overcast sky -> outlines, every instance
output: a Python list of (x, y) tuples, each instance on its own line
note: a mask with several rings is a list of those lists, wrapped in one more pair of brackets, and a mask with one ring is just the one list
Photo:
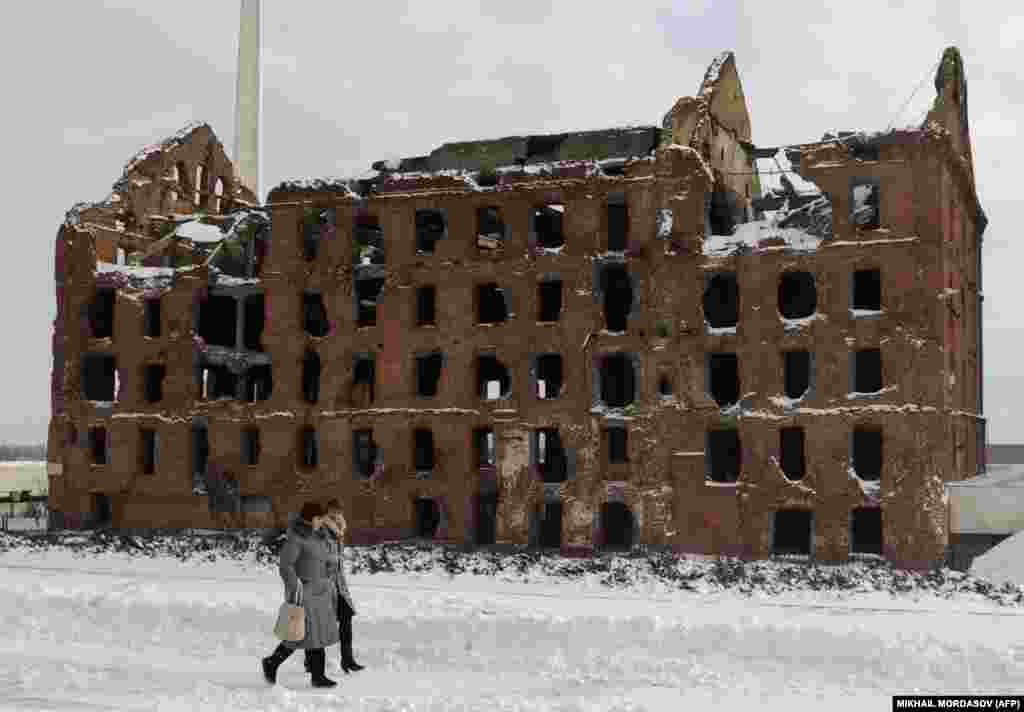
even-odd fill
[[(985, 236), (985, 403), (992, 442), (1024, 442), (1015, 424), (1024, 384), (1016, 372), (1023, 320), (1015, 263), (1024, 261), (1019, 222), (1011, 214), (1020, 189), (1021, 145), (1016, 138), (1024, 120), (1024, 16), (1006, 16), (1013, 3), (831, 2), (696, 1), (619, 3), (515, 0), (337, 3), (318, 0), (264, 0), (264, 188), (289, 178), (358, 174), (380, 159), (426, 154), (445, 141), (600, 128), (630, 123), (657, 124), (679, 96), (695, 94), (707, 66), (719, 51), (733, 49), (750, 110), (755, 144), (772, 145), (819, 140), (824, 131), (918, 124), (934, 96), (933, 70), (945, 46), (959, 46), (967, 72), (972, 139), (980, 200), (991, 221)], [(8, 351), (0, 377), (0, 440), (26, 442), (45, 439), (49, 415), (52, 321), (55, 315), (53, 244), (58, 225), (73, 202), (103, 198), (133, 152), (172, 133), (192, 119), (207, 120), (232, 151), (238, 0), (74, 0), (37, 0), (22, 4), (0, 27), (6, 162), (2, 175), (6, 255), (0, 262), (0, 293)], [(899, 108), (921, 86), (902, 114)]]

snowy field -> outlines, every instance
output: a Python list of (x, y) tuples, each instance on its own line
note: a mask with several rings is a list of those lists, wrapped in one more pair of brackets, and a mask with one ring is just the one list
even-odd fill
[(893, 571), (879, 561), (832, 568), (785, 562), (740, 563), (652, 556), (591, 561), (530, 554), (488, 555), (388, 546), (349, 550), (349, 583), (359, 611), (354, 621), (356, 659), (368, 669), (348, 676), (338, 672), (338, 647), (328, 650), (328, 674), (340, 682), (332, 691), (312, 689), (298, 653), (282, 666), (276, 688), (263, 683), (258, 660), (277, 645), (270, 632), (283, 593), (271, 550), (252, 540), (144, 539), (64, 533), (45, 537), (0, 534), (0, 608), (5, 635), (0, 640), (0, 710), (71, 712), (89, 710), (347, 710), (405, 712), (455, 710), (640, 712), (644, 710), (720, 709), (889, 710), (894, 693), (1020, 693), (1024, 688), (1024, 588), (996, 588), (979, 579), (947, 571), (918, 576)]

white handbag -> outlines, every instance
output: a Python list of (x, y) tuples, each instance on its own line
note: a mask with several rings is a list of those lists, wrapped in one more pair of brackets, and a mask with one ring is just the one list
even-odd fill
[(304, 609), (302, 605), (302, 582), (298, 579), (297, 595), (297, 604), (290, 604), (287, 600), (281, 604), (276, 624), (274, 628), (274, 635), (282, 641), (302, 641), (305, 637), (305, 620)]

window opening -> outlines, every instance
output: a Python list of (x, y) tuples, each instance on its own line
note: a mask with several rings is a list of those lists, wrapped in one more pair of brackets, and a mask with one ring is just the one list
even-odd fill
[(786, 272), (781, 277), (778, 289), (778, 297), (779, 311), (785, 319), (795, 319), (809, 317), (816, 312), (817, 299), (814, 278), (809, 272)]
[(850, 222), (859, 228), (867, 230), (880, 228), (880, 215), (879, 202), (880, 192), (877, 180), (853, 181), (851, 187), (851, 201)]
[(882, 390), (882, 361), (880, 349), (865, 349), (854, 352), (853, 371), (854, 391), (858, 393), (875, 393)]
[(378, 306), (380, 295), (383, 289), (385, 280), (381, 278), (356, 280), (357, 318), (357, 327), (376, 326)]
[(245, 297), (244, 304), (243, 344), (245, 349), (257, 352), (263, 352), (262, 337), (265, 325), (265, 298), (263, 294), (255, 294)]
[(305, 401), (310, 404), (314, 404), (318, 402), (319, 398), (321, 367), (321, 361), (319, 356), (315, 351), (307, 350), (302, 361), (302, 381), (303, 393)]
[(563, 231), (563, 221), (565, 209), (563, 204), (553, 203), (533, 208), (533, 225), (538, 247), (552, 249), (564, 246), (565, 242)]
[(601, 281), (600, 288), (603, 295), (604, 315), (607, 330), (613, 332), (624, 332), (627, 328), (627, 321), (633, 306), (634, 297), (632, 283), (625, 267), (620, 265), (612, 265), (604, 268), (601, 273)]
[(84, 354), (81, 360), (82, 384), (84, 399), (90, 401), (113, 402), (116, 398), (116, 361), (114, 356), (103, 354)]
[(506, 228), (502, 216), (500, 208), (488, 206), (477, 208), (477, 248), (482, 251), (494, 251), (502, 248), (506, 237)]
[(379, 449), (373, 438), (373, 432), (370, 428), (363, 430), (357, 430), (353, 432), (354, 471), (357, 479), (367, 479), (373, 477), (379, 456)]
[(853, 277), (853, 301), (852, 308), (858, 310), (866, 310), (877, 311), (881, 310), (881, 281), (880, 270), (874, 269), (855, 271)]
[(236, 348), (237, 338), (237, 307), (235, 298), (227, 295), (210, 295), (200, 303), (199, 316), (199, 335), (206, 344), (221, 346), (229, 348)]
[(493, 429), (489, 428), (476, 428), (473, 433), (476, 460), (479, 467), (495, 466), (496, 462), (496, 438)]
[(302, 245), (303, 257), (306, 262), (314, 262), (318, 257), (323, 238), (331, 239), (336, 233), (336, 211), (332, 208), (324, 208), (310, 207), (305, 209), (303, 218)]
[(784, 361), (784, 386), (785, 394), (788, 398), (795, 399), (801, 398), (808, 392), (810, 385), (811, 361), (811, 354), (807, 351), (789, 351), (783, 353)]
[(433, 432), (429, 429), (419, 428), (414, 431), (413, 451), (414, 465), (415, 471), (430, 471), (434, 469), (434, 445)]
[(509, 397), (511, 393), (511, 380), (508, 368), (494, 355), (480, 355), (477, 360), (477, 374), (478, 392), (482, 400), (495, 400)]
[(662, 374), (659, 378), (657, 386), (657, 392), (660, 397), (669, 397), (673, 395), (673, 389), (670, 377), (668, 375)]
[(113, 338), (114, 316), (114, 309), (116, 301), (116, 294), (114, 289), (97, 289), (89, 310), (90, 323), (93, 339)]
[(881, 430), (875, 429), (858, 427), (853, 430), (853, 465), (856, 475), (861, 479), (867, 481), (879, 481), (882, 468), (883, 443)]
[(772, 550), (772, 554), (810, 555), (812, 546), (812, 513), (806, 510), (788, 509), (775, 511)]
[(780, 428), (780, 448), (781, 456), (780, 467), (789, 480), (799, 480), (803, 478), (805, 473), (805, 445), (804, 429), (800, 427)]
[(703, 297), (704, 314), (709, 326), (713, 328), (724, 328), (737, 326), (739, 313), (737, 278), (734, 273), (712, 275), (708, 281)]
[(542, 506), (542, 517), (539, 543), (542, 548), (560, 548), (561, 544), (561, 535), (563, 511), (563, 507), (561, 502), (545, 502)]
[(708, 370), (710, 378), (710, 395), (720, 407), (727, 407), (738, 402), (740, 394), (740, 384), (737, 355), (728, 353), (708, 354)]
[(636, 398), (635, 386), (636, 380), (633, 359), (627, 354), (616, 353), (604, 355), (600, 368), (601, 399), (606, 406), (614, 408), (624, 407), (634, 402)]
[(543, 354), (537, 357), (537, 398), (546, 400), (559, 398), (562, 386), (563, 374), (562, 358), (560, 354)]
[(154, 474), (157, 461), (157, 434), (154, 429), (144, 428), (140, 430), (141, 461), (142, 469), (143, 474)]
[(329, 330), (329, 325), (327, 314), (322, 295), (318, 292), (303, 292), (304, 331), (309, 335), (317, 338), (321, 338), (327, 335)]
[(144, 302), (144, 313), (143, 320), (144, 336), (153, 338), (157, 338), (161, 336), (161, 303), (160, 299), (146, 299)]
[(443, 355), (439, 353), (432, 353), (416, 357), (417, 377), (417, 395), (424, 397), (436, 397), (443, 367)]
[(192, 458), (193, 488), (194, 493), (205, 492), (207, 471), (209, 455), (209, 447), (208, 432), (206, 428), (201, 426), (192, 426), (192, 448), (191, 452)]
[(623, 193), (613, 193), (608, 196), (608, 202), (606, 206), (607, 224), (607, 251), (624, 252), (628, 245), (629, 220), (628, 207)]
[(237, 398), (238, 384), (238, 377), (224, 365), (212, 365), (208, 364), (200, 367), (200, 385), (201, 399), (206, 400), (230, 399)]
[(538, 287), (539, 309), (538, 321), (543, 322), (555, 322), (559, 321), (562, 307), (562, 282), (555, 280), (539, 282)]
[(143, 380), (144, 400), (148, 403), (159, 403), (163, 398), (163, 384), (166, 374), (166, 367), (162, 364), (151, 364), (145, 366), (143, 372)]
[(628, 462), (628, 432), (626, 428), (622, 427), (615, 427), (606, 429), (608, 460), (609, 464), (623, 464)]
[(558, 428), (546, 428), (535, 431), (536, 445), (536, 463), (544, 483), (556, 483), (565, 481), (567, 477), (567, 456), (562, 444)]
[(495, 282), (477, 286), (477, 301), (478, 323), (483, 324), (494, 324), (508, 321), (508, 310), (505, 298), (505, 290), (501, 288)]
[(437, 241), (446, 238), (446, 223), (444, 211), (435, 209), (425, 209), (415, 211), (416, 241), (416, 248), (417, 254), (423, 255), (434, 254)]
[(319, 458), (318, 437), (315, 429), (307, 426), (300, 430), (300, 464), (303, 468), (312, 469), (318, 467)]
[(99, 493), (92, 493), (92, 506), (93, 522), (96, 527), (104, 527), (109, 526), (112, 522), (112, 507), (109, 495)]
[(434, 285), (418, 287), (416, 293), (416, 304), (417, 326), (436, 325), (436, 289)]
[(375, 362), (373, 358), (367, 357), (356, 357), (353, 370), (353, 376), (351, 402), (354, 407), (367, 407), (374, 402), (375, 376)]
[(242, 431), (241, 438), (242, 465), (253, 466), (259, 464), (259, 459), (261, 447), (260, 442), (260, 433), (258, 429), (254, 428), (247, 428)]
[(883, 551), (883, 533), (882, 510), (876, 507), (870, 508), (855, 508), (851, 513), (851, 553), (874, 554), (881, 555)]
[(739, 432), (735, 430), (714, 430), (707, 433), (707, 451), (709, 456), (708, 469), (708, 478), (714, 482), (733, 483), (737, 481), (742, 465)]
[(383, 232), (377, 216), (358, 211), (353, 220), (353, 250), (354, 264), (363, 265), (369, 264), (380, 265), (386, 264), (385, 256)]

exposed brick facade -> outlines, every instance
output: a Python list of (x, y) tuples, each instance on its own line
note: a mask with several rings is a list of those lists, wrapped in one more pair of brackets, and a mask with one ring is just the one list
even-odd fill
[[(716, 59), (696, 96), (677, 101), (660, 128), (446, 145), (429, 156), (405, 160), (368, 180), (283, 183), (268, 196), (269, 238), (258, 247), (259, 275), (229, 280), (177, 243), (161, 248), (179, 268), (157, 288), (95, 270), (97, 262), (115, 262), (117, 244), (131, 253), (152, 251), (167, 222), (154, 216), (197, 212), (195, 200), (168, 201), (175, 166), (207, 165), (207, 175), (231, 177), (231, 167), (208, 127), (191, 130), (128, 169), (107, 204), (76, 209), (58, 235), (56, 258), (58, 306), (50, 445), (52, 507), (67, 523), (89, 521), (108, 502), (115, 527), (229, 527), (278, 525), (307, 498), (337, 496), (344, 502), (354, 543), (412, 535), (425, 525), (439, 541), (559, 545), (574, 552), (610, 542), (672, 547), (680, 551), (762, 557), (800, 534), (804, 515), (776, 517), (778, 509), (809, 511), (809, 552), (821, 560), (843, 561), (851, 550), (851, 512), (880, 508), (885, 557), (911, 567), (940, 561), (948, 541), (942, 483), (975, 474), (980, 422), (980, 237), (985, 222), (976, 199), (965, 119), (966, 86), (958, 54), (951, 49), (939, 71), (936, 105), (922, 129), (876, 135), (865, 158), (840, 139), (825, 139), (792, 152), (798, 174), (818, 187), (831, 206), (831, 228), (808, 248), (795, 249), (791, 232), (776, 230), (731, 251), (709, 249), (721, 219), (749, 230), (760, 205), (749, 117), (731, 53)], [(240, 378), (227, 399), (203, 399), (201, 367), (216, 349), (196, 339), (203, 313), (217, 295), (235, 296), (239, 319), (222, 359)], [(82, 355), (113, 354), (121, 388), (110, 406), (82, 396)], [(854, 428), (881, 430), (883, 462), (877, 488), (851, 475)], [(709, 431), (738, 430), (741, 464), (735, 483), (710, 480)], [(712, 276), (733, 275), (739, 299), (736, 328), (710, 328), (705, 312)], [(796, 271), (813, 276), (813, 318), (785, 321), (780, 312), (780, 278)], [(94, 339), (81, 316), (103, 283), (116, 288), (112, 339)], [(735, 404), (714, 401), (708, 354), (736, 354), (739, 388)], [(811, 352), (810, 388), (800, 401), (784, 400), (784, 351)], [(881, 352), (882, 387), (853, 397), (852, 353), (870, 348)], [(878, 270), (881, 313), (852, 312), (854, 271)], [(490, 353), (508, 368), (508, 392), (491, 401), (477, 377), (477, 357)], [(852, 224), (855, 184), (877, 184), (877, 228)], [(539, 398), (536, 356), (561, 355), (559, 397)], [(436, 396), (418, 395), (416, 355), (443, 353)], [(795, 455), (781, 450), (780, 429), (803, 428), (803, 477), (795, 481), (782, 474)], [(480, 286), (501, 288), (508, 319), (479, 325)], [(209, 451), (203, 495), (193, 494), (194, 426), (204, 425)], [(305, 333), (303, 293), (319, 292), (328, 319), (321, 336)], [(268, 399), (245, 403), (251, 367), (270, 363), (274, 383)], [(540, 282), (561, 281), (558, 319), (541, 322)], [(166, 374), (159, 403), (145, 402), (142, 367), (162, 363)], [(145, 298), (160, 297), (161, 335), (143, 336)], [(159, 443), (152, 474), (144, 475), (141, 428), (156, 430)], [(99, 425), (109, 434), (108, 464), (96, 464), (88, 433)], [(559, 216), (538, 206), (559, 204), (564, 247), (546, 247), (544, 228)], [(610, 462), (608, 427), (627, 430), (625, 462)], [(242, 348), (246, 321), (263, 319), (259, 355)], [(434, 324), (423, 325), (417, 290), (434, 286)], [(371, 430), (380, 456), (358, 459), (355, 432)], [(310, 351), (320, 359), (314, 404), (302, 371)], [(219, 212), (254, 201), (252, 194), (229, 185)], [(360, 355), (373, 359), (373, 394), (356, 379)], [(483, 230), (480, 208), (499, 208), (505, 231)], [(374, 217), (380, 228), (375, 252), (355, 228)], [(476, 428), (494, 431), (494, 462), (481, 455)], [(542, 464), (537, 430), (557, 428), (564, 460), (547, 437)], [(258, 464), (247, 464), (245, 430), (258, 430)], [(415, 453), (415, 429), (432, 431), (433, 453)], [(424, 231), (432, 215), (417, 211), (443, 211), (443, 237)], [(359, 283), (369, 277), (384, 279), (369, 327), (373, 291)], [(605, 301), (625, 313), (625, 329), (611, 329)], [(544, 523), (545, 501), (561, 503), (561, 524)], [(316, 431), (315, 460), (302, 437), (303, 427)], [(244, 301), (257, 293), (264, 299), (258, 318)], [(215, 490), (223, 493), (232, 506), (212, 506)]]

